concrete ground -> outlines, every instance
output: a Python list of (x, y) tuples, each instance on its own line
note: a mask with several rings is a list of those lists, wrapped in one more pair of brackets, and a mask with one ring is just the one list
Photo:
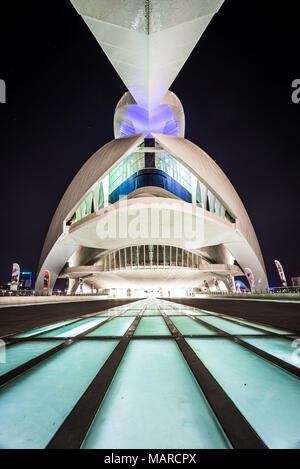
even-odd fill
[[(283, 300), (250, 299), (214, 298), (168, 298), (168, 300), (184, 305), (192, 306), (197, 308), (228, 315), (282, 328), (300, 332), (300, 301), (287, 299)], [(110, 308), (130, 303), (137, 300), (133, 299), (107, 300), (85, 300), (80, 301), (77, 301), (47, 304), (38, 304), (0, 307), (0, 337), (28, 330), (46, 325), (63, 320), (74, 318)]]
[(257, 322), (268, 325), (300, 332), (300, 301), (288, 299), (276, 299), (272, 301), (267, 299), (253, 298), (250, 299), (240, 298), (233, 299), (232, 298), (190, 298), (170, 299), (170, 301), (185, 305), (192, 306), (197, 308), (219, 313), (229, 315), (236, 318), (240, 318)]
[[(86, 300), (45, 304), (36, 304), (0, 307), (0, 337), (21, 332), (46, 325), (63, 320), (75, 318), (79, 316), (85, 315), (130, 303), (137, 300), (126, 299), (122, 300), (116, 300), (112, 299), (106, 300), (103, 299), (94, 301), (90, 300)], [(56, 297), (56, 302), (60, 299)], [(23, 301), (26, 302), (26, 297)]]

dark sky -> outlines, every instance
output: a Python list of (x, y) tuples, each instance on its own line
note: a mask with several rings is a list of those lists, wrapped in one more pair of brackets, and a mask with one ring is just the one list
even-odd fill
[[(289, 278), (293, 275), (300, 275), (299, 204), (300, 105), (293, 104), (291, 98), (293, 80), (300, 77), (299, 42), (299, 13), (296, 9), (299, 0), (291, 0), (285, 4), (268, 0), (227, 0), (206, 31), (171, 88), (183, 102), (186, 116), (186, 137), (200, 146), (220, 165), (235, 187), (245, 205), (256, 231), (263, 253), (271, 285), (279, 285), (279, 279), (273, 262), (275, 258), (281, 261)], [(100, 147), (113, 138), (113, 112), (116, 104), (126, 88), (91, 34), (68, 0), (51, 0), (51, 2), (28, 1), (1, 7), (0, 58), (0, 78), (7, 82), (7, 104), (0, 104), (0, 145), (1, 165), (0, 170), (1, 214), (0, 247), (0, 282), (9, 281), (12, 262), (19, 262), (22, 270), (31, 270), (35, 273), (42, 245), (53, 214), (65, 190), (83, 163)]]

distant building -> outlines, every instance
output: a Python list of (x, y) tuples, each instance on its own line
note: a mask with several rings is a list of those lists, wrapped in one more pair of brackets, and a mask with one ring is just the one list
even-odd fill
[(19, 287), (19, 289), (30, 289), (32, 285), (32, 272), (20, 272)]
[(300, 277), (292, 277), (292, 285), (295, 287), (300, 287)]

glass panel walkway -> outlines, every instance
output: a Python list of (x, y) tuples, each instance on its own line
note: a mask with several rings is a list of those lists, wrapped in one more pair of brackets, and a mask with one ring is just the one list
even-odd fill
[(87, 315), (6, 337), (6, 363), (0, 363), (0, 448), (110, 448), (114, 449), (139, 448), (197, 449), (208, 448), (300, 448), (300, 365), (295, 348), (295, 332), (283, 330), (248, 321), (239, 320), (213, 312), (199, 310), (167, 301), (151, 298), (101, 312)]

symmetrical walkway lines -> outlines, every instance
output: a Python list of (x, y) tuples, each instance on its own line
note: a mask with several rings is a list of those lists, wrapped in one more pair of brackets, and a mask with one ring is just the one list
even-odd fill
[(194, 375), (200, 387), (203, 391), (226, 434), (234, 448), (239, 449), (264, 449), (266, 446), (242, 415), (237, 408), (199, 358), (166, 314), (161, 311), (165, 321), (176, 341), (178, 346)]
[[(241, 449), (252, 448), (267, 448), (262, 438), (246, 419), (237, 405), (229, 396), (190, 344), (190, 339), (216, 341), (234, 342), (254, 355), (274, 364), (284, 371), (290, 373), (295, 377), (300, 377), (300, 368), (284, 355), (266, 347), (268, 352), (255, 346), (257, 338), (268, 344), (273, 344), (290, 343), (292, 352), (292, 342), (298, 334), (293, 331), (282, 331), (276, 328), (269, 330), (260, 324), (233, 318), (212, 312), (202, 311), (162, 300), (150, 299), (136, 302), (99, 313), (83, 315), (75, 320), (65, 321), (65, 324), (54, 324), (53, 328), (46, 326), (37, 332), (33, 331), (24, 337), (10, 336), (5, 339), (10, 356), (14, 360), (11, 368), (4, 368), (8, 372), (2, 372), (0, 363), (0, 404), (7, 385), (14, 385), (14, 378), (18, 382), (27, 376), (26, 372), (30, 370), (31, 374), (35, 374), (35, 366), (43, 367), (47, 360), (56, 355), (55, 360), (64, 360), (63, 350), (79, 343), (100, 343), (116, 342), (114, 348), (104, 363), (99, 369), (79, 399), (48, 442), (46, 448), (80, 448), (88, 433), (104, 399), (110, 392), (110, 386), (117, 372), (131, 341), (161, 341), (165, 343), (173, 341), (184, 358), (206, 400), (208, 405), (232, 447)], [(43, 353), (37, 345), (39, 353), (36, 357), (32, 351), (37, 343), (49, 343), (53, 342), (53, 347)], [(27, 347), (25, 362), (19, 353)], [(237, 333), (237, 329), (228, 328), (228, 324), (236, 325), (242, 333)], [(143, 335), (138, 335), (137, 328), (141, 320), (143, 325), (139, 330)], [(156, 321), (152, 318), (162, 318), (167, 327), (160, 323), (161, 319)], [(253, 338), (255, 345), (246, 341)], [(150, 327), (156, 327), (156, 333)], [(95, 324), (102, 317), (103, 321)], [(166, 335), (168, 329), (170, 334)]]

